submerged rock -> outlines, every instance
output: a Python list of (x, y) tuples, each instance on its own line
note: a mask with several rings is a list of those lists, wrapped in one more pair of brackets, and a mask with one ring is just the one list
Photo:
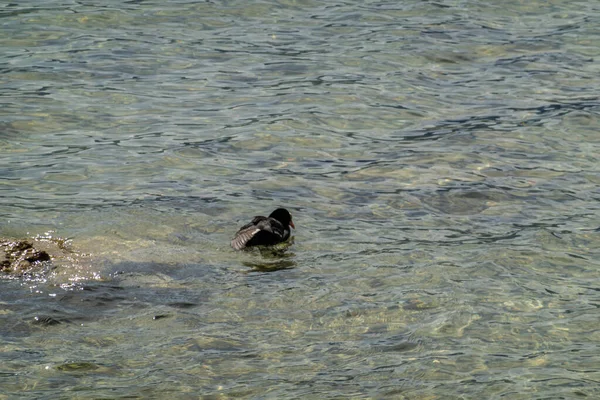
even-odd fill
[(18, 278), (37, 281), (41, 280), (54, 285), (71, 286), (81, 281), (88, 280), (96, 280), (101, 278), (96, 268), (98, 264), (93, 259), (92, 255), (72, 248), (71, 240), (52, 235), (53, 232), (49, 231), (42, 235), (23, 239), (15, 239), (0, 236), (0, 279), (5, 278), (9, 279)]
[(44, 262), (51, 262), (51, 257), (46, 251), (35, 248), (32, 243), (26, 240), (14, 240), (0, 239), (0, 271), (7, 274), (15, 276), (20, 276), (34, 269), (42, 267)]

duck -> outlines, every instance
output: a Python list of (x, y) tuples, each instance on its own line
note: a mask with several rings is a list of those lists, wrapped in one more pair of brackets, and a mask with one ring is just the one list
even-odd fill
[(232, 249), (240, 250), (254, 246), (272, 246), (287, 241), (291, 233), (290, 227), (295, 229), (292, 217), (288, 210), (284, 208), (278, 208), (271, 213), (268, 217), (260, 216), (255, 216), (251, 222), (241, 227), (237, 232), (231, 242)]

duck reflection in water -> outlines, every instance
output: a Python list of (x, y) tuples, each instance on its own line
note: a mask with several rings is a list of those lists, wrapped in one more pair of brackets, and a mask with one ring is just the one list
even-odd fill
[(252, 248), (252, 252), (261, 257), (255, 261), (243, 261), (242, 264), (250, 268), (254, 271), (269, 272), (294, 268), (297, 263), (292, 259), (296, 257), (294, 252), (288, 252), (289, 247), (295, 242), (293, 236), (291, 239), (284, 243), (272, 246), (259, 246)]

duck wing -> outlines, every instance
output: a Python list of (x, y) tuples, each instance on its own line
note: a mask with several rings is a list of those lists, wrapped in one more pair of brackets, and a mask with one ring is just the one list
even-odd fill
[(279, 243), (287, 238), (285, 234), (285, 229), (281, 223), (274, 219), (261, 216), (257, 216), (250, 223), (243, 226), (235, 235), (231, 242), (231, 246), (236, 250), (240, 250), (246, 247), (261, 245), (271, 245)]

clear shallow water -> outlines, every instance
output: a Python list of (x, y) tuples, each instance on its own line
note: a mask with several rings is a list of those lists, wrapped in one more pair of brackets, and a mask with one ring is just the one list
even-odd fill
[[(481, 2), (233, 2), (221, 3), (103, 2), (104, 6), (58, 1), (13, 3), (2, 7), (0, 206), (2, 236), (52, 235), (71, 239), (76, 255), (46, 279), (0, 280), (0, 397), (46, 398), (197, 397), (216, 398), (596, 398), (600, 392), (598, 311), (600, 284), (598, 274), (600, 171), (598, 28), (600, 9), (595, 2), (503, 2), (501, 7)], [(281, 258), (231, 252), (228, 241), (240, 224), (281, 204), (292, 210), (297, 228), (294, 246)]]

